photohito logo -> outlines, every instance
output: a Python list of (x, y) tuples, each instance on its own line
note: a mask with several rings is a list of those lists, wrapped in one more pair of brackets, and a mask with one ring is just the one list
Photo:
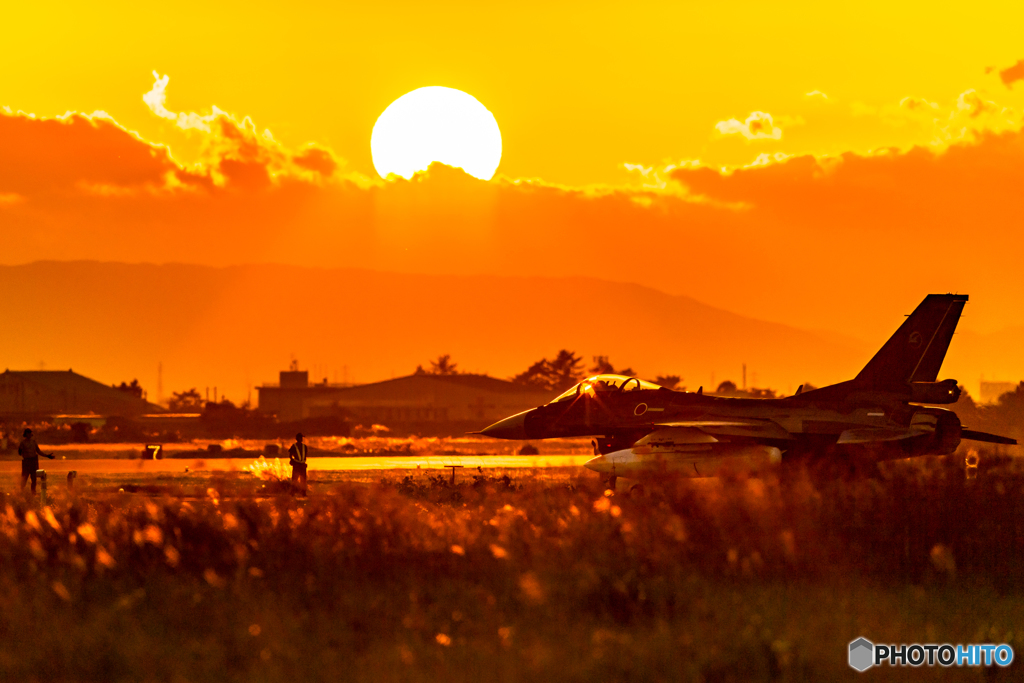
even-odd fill
[(859, 671), (864, 671), (873, 665), (873, 643), (862, 637), (850, 643), (849, 648), (849, 663), (851, 667)]
[(879, 666), (886, 662), (889, 666), (948, 666), (1010, 666), (1014, 657), (1014, 651), (1009, 644), (970, 644), (966, 645), (936, 644), (924, 644), (876, 645), (861, 636), (849, 644), (849, 665), (861, 673), (873, 666)]

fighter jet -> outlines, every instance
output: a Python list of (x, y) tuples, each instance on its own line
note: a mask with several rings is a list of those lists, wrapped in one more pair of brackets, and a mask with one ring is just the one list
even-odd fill
[(773, 399), (716, 397), (697, 392), (674, 391), (634, 377), (604, 374), (587, 378), (545, 405), (510, 416), (482, 430), (483, 435), (503, 439), (532, 439), (594, 436), (595, 457), (584, 465), (607, 476), (612, 487), (617, 477), (645, 477), (668, 473), (688, 477), (716, 476), (726, 469), (748, 469), (776, 463), (805, 462), (834, 474), (855, 474), (876, 467), (878, 461), (932, 454), (952, 454), (963, 439), (1000, 444), (1016, 444), (1016, 440), (966, 428), (953, 411), (935, 406), (955, 403), (962, 393), (955, 379), (936, 380), (968, 295), (951, 294), (929, 294), (854, 379), (806, 392), (801, 386), (793, 396)]

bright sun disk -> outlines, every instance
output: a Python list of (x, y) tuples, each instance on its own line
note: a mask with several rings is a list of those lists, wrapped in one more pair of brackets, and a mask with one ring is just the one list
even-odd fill
[(371, 152), (375, 168), (382, 178), (394, 173), (409, 180), (416, 171), (426, 170), (431, 162), (440, 162), (450, 166), (462, 168), (466, 173), (483, 180), (490, 180), (500, 163), (502, 149), (501, 136), (495, 117), (480, 102), (467, 93), (447, 87), (431, 86), (417, 89), (398, 98), (387, 107), (375, 123), (371, 137)]

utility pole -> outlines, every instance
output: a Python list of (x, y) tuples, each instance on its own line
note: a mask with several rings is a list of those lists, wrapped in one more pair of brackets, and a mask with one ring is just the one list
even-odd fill
[(747, 388), (746, 373), (746, 365), (745, 362), (742, 366), (742, 388), (745, 392)]
[(158, 363), (157, 393), (157, 403), (162, 405), (163, 401), (163, 396), (162, 373), (162, 361)]

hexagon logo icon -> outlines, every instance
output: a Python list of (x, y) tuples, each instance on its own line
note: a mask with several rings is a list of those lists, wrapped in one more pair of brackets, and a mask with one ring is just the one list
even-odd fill
[(849, 643), (849, 665), (861, 673), (873, 665), (873, 643), (861, 637)]

